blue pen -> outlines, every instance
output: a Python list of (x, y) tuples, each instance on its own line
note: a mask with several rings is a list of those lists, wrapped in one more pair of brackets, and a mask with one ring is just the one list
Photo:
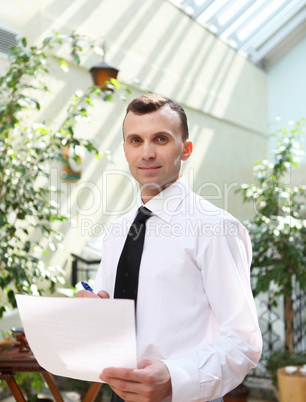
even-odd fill
[(84, 289), (89, 291), (93, 293), (94, 293), (94, 292), (90, 285), (89, 286), (86, 282), (82, 281), (81, 283)]

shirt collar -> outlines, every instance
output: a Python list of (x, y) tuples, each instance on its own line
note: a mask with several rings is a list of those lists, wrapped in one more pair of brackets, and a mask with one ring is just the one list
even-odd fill
[[(185, 178), (182, 175), (178, 180), (157, 195), (145, 204), (145, 207), (152, 211), (153, 214), (158, 216), (168, 223), (170, 223), (172, 216), (177, 215), (177, 211), (184, 198), (190, 193), (190, 188)], [(144, 205), (141, 199), (141, 195), (139, 191), (137, 203), (138, 207)]]

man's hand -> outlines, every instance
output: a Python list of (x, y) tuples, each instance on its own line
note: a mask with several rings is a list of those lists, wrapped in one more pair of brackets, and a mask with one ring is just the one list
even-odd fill
[(144, 358), (138, 361), (137, 369), (113, 368), (105, 368), (100, 376), (101, 380), (109, 384), (114, 391), (118, 395), (127, 402), (159, 402), (161, 401), (172, 393), (171, 380), (167, 366), (163, 362), (156, 360), (150, 360)]
[(110, 298), (109, 293), (103, 290), (100, 291), (96, 294), (91, 292), (87, 290), (81, 290), (76, 293), (76, 297), (82, 298), (80, 297), (91, 298)]

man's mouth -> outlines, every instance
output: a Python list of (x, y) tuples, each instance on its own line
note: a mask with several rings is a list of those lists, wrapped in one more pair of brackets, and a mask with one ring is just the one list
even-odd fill
[(160, 166), (142, 166), (138, 168), (141, 170), (148, 171), (152, 170), (156, 170), (162, 167)]

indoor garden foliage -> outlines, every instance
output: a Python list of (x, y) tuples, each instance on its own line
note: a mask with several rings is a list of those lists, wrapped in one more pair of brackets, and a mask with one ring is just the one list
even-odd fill
[[(58, 161), (62, 162), (62, 146), (70, 146), (74, 148), (80, 146), (99, 157), (99, 153), (92, 142), (75, 135), (75, 128), (78, 121), (89, 121), (88, 108), (93, 106), (93, 97), (100, 96), (104, 100), (111, 100), (111, 91), (102, 92), (98, 86), (92, 86), (84, 92), (79, 91), (73, 95), (64, 121), (56, 127), (44, 122), (38, 122), (42, 96), (49, 91), (48, 82), (51, 73), (48, 61), (52, 58), (57, 59), (64, 71), (68, 71), (69, 67), (67, 61), (55, 55), (63, 45), (75, 63), (80, 63), (80, 56), (85, 49), (92, 50), (101, 55), (103, 51), (84, 36), (74, 34), (67, 36), (57, 33), (45, 39), (40, 46), (28, 46), (26, 38), (18, 38), (16, 46), (11, 48), (8, 59), (9, 64), (4, 75), (0, 77), (0, 318), (8, 307), (16, 307), (15, 293), (40, 294), (43, 289), (53, 290), (58, 282), (64, 282), (63, 273), (60, 267), (53, 266), (46, 264), (46, 253), (55, 251), (63, 236), (54, 228), (54, 224), (70, 218), (62, 214), (53, 199), (58, 190), (48, 185), (50, 173), (50, 166)], [(115, 79), (110, 83), (118, 88), (119, 84)]]
[(255, 184), (243, 185), (238, 191), (242, 192), (245, 202), (252, 202), (255, 212), (255, 218), (245, 223), (251, 235), (253, 250), (253, 259), (251, 268), (252, 284), (254, 296), (263, 293), (268, 293), (271, 304), (276, 305), (280, 296), (284, 296), (285, 326), (285, 340), (286, 348), (292, 353), (295, 347), (293, 321), (293, 299), (298, 294), (304, 294), (306, 290), (306, 185), (292, 185), (292, 176), (295, 172), (303, 155), (303, 149), (301, 141), (305, 133), (306, 123), (305, 118), (300, 121), (276, 131), (277, 140), (277, 147), (274, 153), (273, 161), (264, 160), (257, 163), (254, 168)]

